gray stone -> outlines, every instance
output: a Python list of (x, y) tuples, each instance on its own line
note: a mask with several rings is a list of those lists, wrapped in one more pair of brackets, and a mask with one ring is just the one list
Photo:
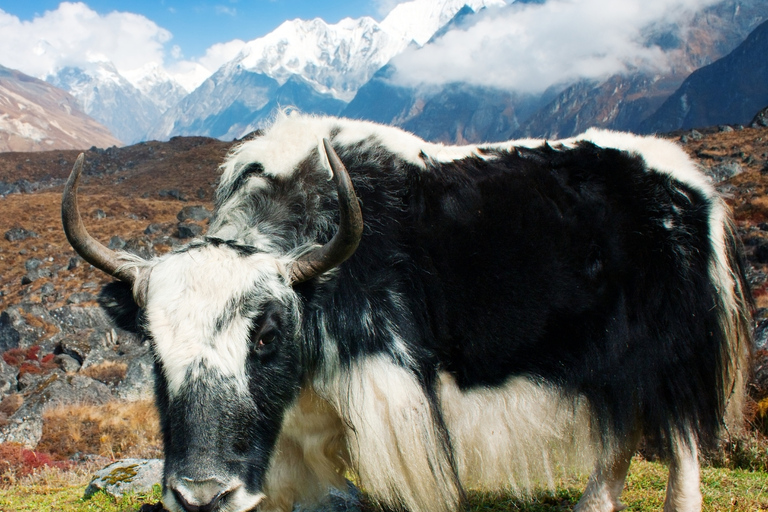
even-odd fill
[(70, 258), (67, 266), (67, 270), (73, 270), (79, 266), (81, 260), (79, 257), (75, 256)]
[(712, 166), (709, 169), (705, 169), (705, 173), (716, 183), (726, 180), (744, 172), (743, 167), (738, 163), (734, 161), (725, 161)]
[(163, 198), (172, 198), (177, 200), (186, 202), (188, 199), (186, 195), (177, 189), (163, 189), (158, 192), (158, 195)]
[(17, 390), (17, 376), (18, 372), (17, 368), (9, 365), (0, 357), (0, 396), (13, 392)]
[(103, 219), (107, 216), (103, 209), (98, 209), (93, 212), (93, 218), (98, 219)]
[(144, 259), (151, 259), (156, 255), (151, 240), (147, 237), (135, 237), (128, 240), (123, 248), (124, 251), (134, 254)]
[(68, 305), (52, 310), (50, 314), (60, 325), (64, 329), (71, 331), (83, 329), (99, 329), (104, 330), (112, 328), (112, 323), (107, 315), (101, 307), (85, 307), (73, 305)]
[(86, 302), (95, 301), (96, 297), (92, 294), (88, 292), (77, 292), (70, 295), (67, 300), (67, 304), (80, 304)]
[(126, 241), (119, 236), (115, 235), (116, 236), (112, 236), (108, 245), (108, 248), (114, 250), (121, 250), (126, 246)]
[(182, 239), (193, 238), (202, 235), (203, 231), (202, 226), (196, 224), (190, 223), (179, 223), (178, 228), (178, 237)]
[(293, 512), (361, 512), (363, 508), (361, 501), (361, 493), (351, 482), (347, 481), (347, 490), (340, 490), (335, 488), (331, 488), (326, 496), (318, 503), (308, 507), (301, 504), (294, 505)]
[(42, 262), (40, 259), (35, 258), (31, 258), (25, 261), (25, 269), (28, 271), (32, 271), (37, 269), (41, 266)]
[(186, 206), (177, 214), (177, 218), (180, 222), (184, 222), (190, 220), (199, 222), (209, 220), (211, 216), (211, 212), (201, 205), (196, 205), (192, 206)]
[(4, 352), (10, 349), (19, 347), (21, 338), (21, 334), (14, 326), (11, 316), (7, 311), (3, 311), (0, 315), (0, 352)]
[(38, 237), (37, 233), (33, 231), (18, 227), (16, 227), (7, 231), (4, 235), (6, 240), (10, 242), (15, 242), (24, 240), (29, 238)]
[(85, 491), (84, 498), (89, 498), (99, 491), (103, 491), (114, 497), (119, 498), (127, 493), (142, 494), (148, 494), (152, 492), (154, 486), (162, 483), (163, 461), (159, 459), (122, 459), (97, 472)]
[(32, 449), (37, 446), (42, 436), (42, 430), (43, 422), (41, 416), (15, 418), (15, 413), (8, 424), (0, 429), (0, 443), (18, 443), (24, 445), (27, 449)]
[(125, 377), (116, 391), (118, 398), (132, 401), (154, 397), (154, 358), (151, 352), (147, 349), (143, 355), (131, 359)]
[[(46, 350), (51, 349), (55, 343), (52, 339), (51, 332), (46, 330), (52, 328), (57, 331), (58, 324), (43, 305), (38, 303), (28, 303), (24, 302), (7, 308), (0, 316), (0, 344), (16, 341), (16, 347), (29, 347), (33, 345), (42, 345)], [(27, 321), (32, 320), (32, 325)]]
[(55, 287), (52, 283), (48, 282), (42, 286), (40, 291), (42, 296), (50, 296), (55, 294)]
[(75, 358), (68, 354), (59, 354), (54, 357), (54, 361), (64, 372), (69, 373), (73, 373), (78, 371), (81, 367), (81, 363)]
[(150, 223), (144, 231), (144, 234), (148, 235), (160, 233), (162, 232), (162, 225), (157, 223)]

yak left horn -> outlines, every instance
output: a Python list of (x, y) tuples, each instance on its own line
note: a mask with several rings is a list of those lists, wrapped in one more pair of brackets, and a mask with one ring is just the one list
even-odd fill
[(62, 220), (65, 233), (70, 244), (83, 259), (95, 267), (116, 278), (132, 285), (136, 278), (134, 271), (121, 268), (122, 263), (117, 254), (93, 238), (86, 229), (80, 215), (77, 196), (77, 190), (84, 163), (84, 155), (82, 152), (77, 159), (65, 187), (62, 199)]
[(348, 172), (327, 138), (323, 140), (324, 149), (333, 173), (333, 178), (337, 187), (339, 213), (340, 217), (338, 230), (329, 242), (322, 246), (301, 256), (293, 263), (291, 271), (291, 283), (296, 284), (309, 280), (322, 274), (339, 265), (353, 254), (357, 248), (362, 236), (363, 224), (361, 209)]

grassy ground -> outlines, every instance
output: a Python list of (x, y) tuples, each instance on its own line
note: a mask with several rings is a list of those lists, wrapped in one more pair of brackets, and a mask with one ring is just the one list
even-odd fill
[[(11, 488), (0, 490), (0, 510), (4, 512), (135, 512), (144, 504), (158, 502), (160, 495), (158, 487), (152, 495), (127, 496), (118, 501), (101, 493), (87, 500), (82, 499), (88, 476), (84, 473), (48, 470), (42, 473), (27, 478)], [(768, 473), (712, 468), (704, 468), (702, 472), (704, 512), (768, 512)], [(524, 500), (503, 494), (487, 493), (470, 493), (467, 512), (558, 512), (571, 510), (578, 500), (586, 483), (586, 477), (565, 480), (556, 492), (543, 492)], [(667, 471), (664, 465), (636, 458), (632, 465), (622, 500), (632, 512), (660, 511), (663, 503)]]

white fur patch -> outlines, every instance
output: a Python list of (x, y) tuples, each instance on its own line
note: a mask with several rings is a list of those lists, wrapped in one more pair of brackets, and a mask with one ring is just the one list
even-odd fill
[(461, 479), (466, 487), (477, 489), (511, 489), (523, 494), (540, 486), (554, 487), (555, 479), (565, 473), (590, 469), (596, 454), (585, 400), (565, 399), (555, 388), (524, 377), (513, 377), (504, 385), (498, 388), (482, 388), (461, 392), (451, 376), (443, 373), (440, 380), (440, 399), (445, 420), (452, 438)]
[[(254, 311), (245, 316), (231, 305), (247, 293), (257, 291), (266, 299), (273, 298), (279, 299), (293, 293), (282, 275), (283, 263), (271, 256), (262, 254), (243, 256), (226, 247), (204, 246), (179, 253), (173, 253), (160, 259), (152, 266), (147, 291), (147, 321), (153, 338), (156, 354), (162, 363), (171, 396), (178, 394), (189, 378), (194, 378), (201, 365), (216, 370), (222, 377), (233, 378), (239, 389), (247, 389), (245, 366), (248, 350), (248, 335)], [(220, 318), (227, 313), (231, 315), (224, 324), (217, 327)]]
[[(585, 401), (564, 399), (555, 389), (521, 377), (514, 378), (502, 387), (461, 391), (448, 374), (441, 374), (438, 396), (452, 444), (459, 478), (464, 488), (511, 489), (524, 493), (540, 485), (554, 486), (554, 479), (565, 471), (588, 470), (596, 457)], [(387, 356), (369, 356), (355, 363), (348, 374), (337, 374), (334, 379), (315, 383), (316, 390), (340, 415), (346, 428), (346, 450), (363, 486), (377, 499), (392, 506), (402, 506), (415, 511), (452, 511), (457, 506), (459, 495), (454, 469), (446, 452), (427, 399), (415, 377)]]

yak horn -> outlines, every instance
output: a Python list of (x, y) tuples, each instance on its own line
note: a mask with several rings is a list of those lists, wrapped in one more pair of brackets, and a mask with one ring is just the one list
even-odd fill
[(132, 284), (136, 277), (133, 271), (121, 269), (121, 262), (116, 253), (103, 245), (92, 237), (86, 230), (79, 211), (77, 196), (77, 190), (84, 163), (84, 156), (82, 152), (77, 159), (65, 187), (62, 199), (62, 220), (65, 233), (70, 244), (83, 259), (95, 267), (122, 281)]
[(322, 274), (339, 265), (354, 253), (362, 237), (363, 227), (362, 213), (349, 174), (328, 139), (323, 139), (324, 149), (333, 173), (333, 177), (337, 187), (340, 218), (338, 230), (328, 243), (298, 258), (293, 264), (291, 270), (291, 283), (296, 284), (309, 280)]

